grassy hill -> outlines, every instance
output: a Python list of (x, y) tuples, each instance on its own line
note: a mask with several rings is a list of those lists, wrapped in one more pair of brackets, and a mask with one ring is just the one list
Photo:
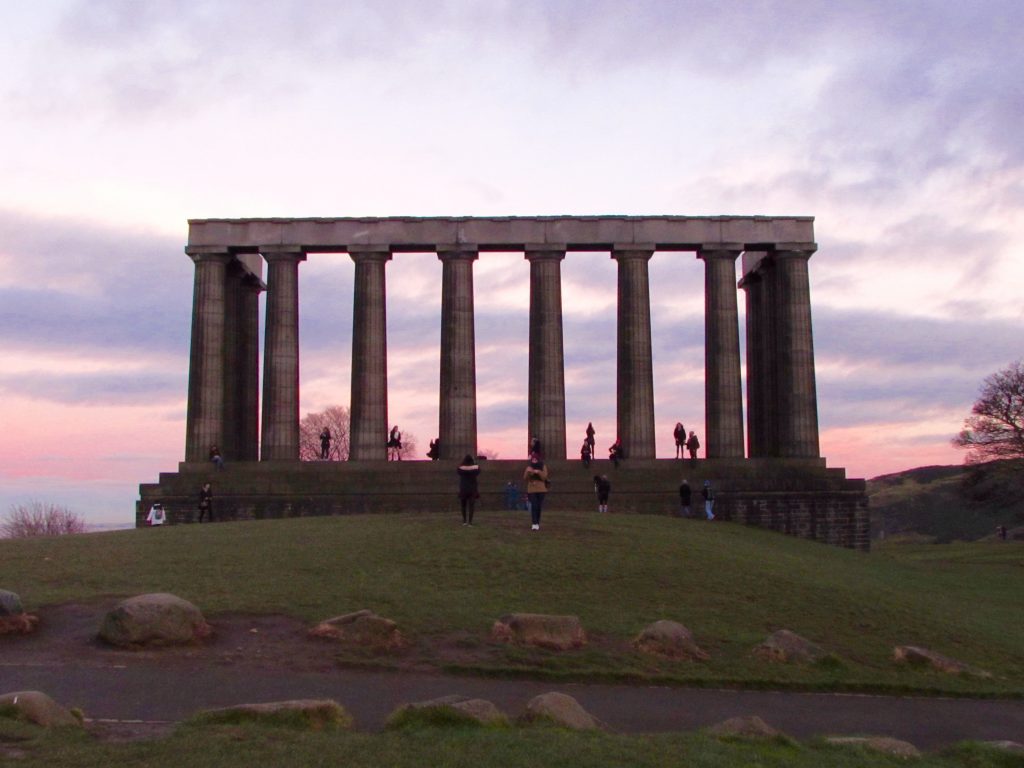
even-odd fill
[(873, 537), (913, 534), (928, 537), (940, 542), (959, 540), (974, 540), (993, 535), (996, 525), (1004, 525), (1009, 529), (1024, 526), (1024, 466), (1019, 462), (1002, 461), (975, 465), (929, 466), (874, 478), (868, 481)]
[[(691, 684), (1019, 694), (1024, 691), (1024, 623), (1019, 621), (1020, 596), (1024, 587), (1024, 542), (891, 548), (867, 555), (741, 526), (649, 516), (602, 516), (551, 510), (540, 533), (530, 532), (524, 513), (485, 514), (475, 527), (462, 528), (453, 516), (423, 515), (358, 516), (181, 526), (44, 539), (0, 541), (0, 587), (19, 592), (29, 610), (56, 603), (168, 590), (198, 604), (215, 624), (218, 612), (285, 613), (311, 622), (365, 607), (394, 619), (414, 641), (406, 656), (375, 659), (342, 658), (343, 663), (424, 664), (461, 672), (573, 679), (636, 679)], [(578, 614), (593, 640), (588, 648), (564, 654), (505, 647), (489, 641), (493, 619), (512, 611)], [(656, 661), (633, 652), (628, 642), (642, 627), (658, 619), (678, 620), (688, 626), (712, 659), (703, 663)], [(749, 649), (775, 629), (788, 628), (825, 646), (835, 655), (828, 663), (807, 667), (768, 664), (751, 657)], [(997, 674), (993, 680), (949, 676), (897, 666), (890, 660), (894, 644), (924, 645)]]

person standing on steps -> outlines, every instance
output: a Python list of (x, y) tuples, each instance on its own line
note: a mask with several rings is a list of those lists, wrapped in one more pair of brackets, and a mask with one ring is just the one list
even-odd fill
[(462, 525), (467, 526), (472, 526), (475, 507), (475, 501), (479, 498), (478, 485), (478, 477), (480, 473), (480, 467), (468, 453), (457, 468), (459, 483), (459, 496), (462, 518)]
[(701, 494), (704, 501), (706, 519), (710, 521), (715, 519), (715, 515), (713, 510), (715, 499), (710, 480), (705, 480), (703, 486)]
[(687, 439), (686, 431), (684, 426), (681, 422), (677, 422), (673, 431), (673, 435), (675, 443), (676, 453), (675, 458), (680, 459), (684, 458), (684, 450)]
[(217, 470), (224, 470), (224, 460), (219, 448), (216, 444), (211, 446), (209, 453), (209, 459), (215, 466)]
[(618, 468), (620, 460), (624, 458), (624, 452), (619, 438), (616, 438), (616, 440), (609, 448), (609, 459), (613, 461), (614, 466)]
[(203, 484), (199, 493), (199, 501), (198, 505), (199, 513), (198, 522), (202, 523), (204, 517), (208, 517), (209, 522), (213, 522), (212, 517), (212, 496), (211, 483), (207, 482)]
[(590, 443), (585, 440), (581, 447), (581, 460), (585, 467), (589, 468), (592, 457), (592, 453)]
[(592, 458), (596, 455), (596, 449), (595, 430), (591, 422), (588, 422), (586, 430), (586, 442), (589, 446), (589, 451)]
[(611, 483), (606, 475), (595, 475), (593, 479), (598, 502), (598, 513), (608, 513), (608, 504), (611, 488)]
[(330, 449), (332, 437), (328, 427), (324, 426), (319, 436), (321, 448), (321, 460), (327, 460), (330, 455)]
[(685, 477), (679, 487), (680, 505), (680, 515), (688, 519), (691, 515), (691, 507), (692, 489)]
[(539, 454), (533, 453), (524, 473), (524, 479), (527, 483), (527, 491), (531, 515), (531, 530), (538, 531), (540, 527), (540, 522), (543, 502), (550, 485), (548, 471)]
[(542, 460), (543, 456), (542, 444), (538, 437), (534, 436), (530, 441), (528, 454), (531, 458), (535, 455)]
[(689, 436), (686, 442), (686, 447), (689, 453), (690, 460), (696, 460), (697, 456), (697, 452), (700, 447), (700, 443), (694, 431), (690, 431)]
[(390, 433), (387, 445), (389, 453), (389, 460), (396, 460), (401, 461), (401, 453), (402, 445), (401, 438), (402, 436), (397, 425), (394, 425)]

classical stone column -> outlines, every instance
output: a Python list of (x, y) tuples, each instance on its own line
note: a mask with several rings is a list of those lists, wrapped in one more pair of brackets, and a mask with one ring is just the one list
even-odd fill
[(758, 335), (762, 331), (764, 307), (764, 291), (765, 281), (755, 266), (749, 270), (745, 269), (745, 274), (738, 284), (745, 291), (746, 379), (747, 455), (751, 458), (767, 456), (764, 440), (765, 433), (763, 420), (770, 406), (764, 397), (766, 347), (761, 342)]
[(706, 456), (710, 458), (742, 458), (744, 454), (744, 441), (735, 262), (742, 249), (740, 244), (717, 244), (699, 249), (697, 255), (705, 264), (705, 382)]
[(355, 264), (353, 311), (353, 333), (351, 375), (350, 438), (350, 461), (387, 460), (386, 446), (388, 431), (386, 309), (385, 265), (392, 257), (388, 249), (380, 247), (363, 247), (349, 246), (349, 253)]
[(530, 263), (530, 294), (528, 440), (536, 437), (541, 441), (545, 457), (553, 460), (566, 459), (564, 361), (560, 263), (565, 255), (565, 246), (527, 245), (524, 256)]
[(779, 453), (784, 457), (815, 458), (819, 457), (819, 442), (808, 266), (808, 261), (816, 248), (814, 243), (779, 244), (773, 255), (776, 293), (779, 420)]
[(268, 265), (266, 307), (261, 461), (297, 461), (299, 457), (299, 347), (298, 264), (307, 258), (302, 251), (281, 246), (268, 246), (260, 250)]
[(654, 246), (614, 246), (611, 256), (618, 264), (617, 343), (617, 436), (620, 440), (627, 459), (655, 459), (655, 428), (649, 280), (648, 263), (654, 252)]
[(257, 461), (259, 457), (260, 442), (259, 425), (260, 416), (259, 387), (259, 296), (264, 287), (261, 279), (248, 272), (241, 282), (238, 359), (239, 363), (237, 427), (239, 459), (245, 461)]
[(478, 256), (475, 248), (464, 246), (438, 249), (438, 257), (442, 263), (442, 310), (440, 356), (440, 398), (439, 419), (440, 459), (460, 459), (467, 454), (475, 457), (477, 453), (477, 423), (475, 353), (473, 265)]
[(242, 280), (246, 272), (238, 260), (232, 260), (226, 270), (223, 352), (225, 374), (223, 378), (223, 423), (220, 446), (222, 455), (226, 460), (233, 461), (240, 459), (240, 392), (242, 373), (240, 356), (241, 352), (241, 308), (243, 288)]
[(221, 444), (224, 419), (224, 350), (226, 269), (233, 256), (223, 248), (187, 247), (186, 252), (195, 263), (185, 460), (193, 462), (208, 460), (210, 446)]

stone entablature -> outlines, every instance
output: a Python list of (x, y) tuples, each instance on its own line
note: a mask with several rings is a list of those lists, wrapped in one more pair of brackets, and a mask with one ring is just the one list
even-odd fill
[(481, 251), (526, 251), (533, 245), (558, 246), (568, 251), (610, 251), (626, 245), (660, 251), (695, 251), (711, 244), (728, 244), (742, 251), (762, 251), (785, 246), (814, 244), (813, 217), (729, 216), (696, 217), (678, 216), (540, 216), (532, 217), (423, 217), (189, 219), (189, 250), (210, 247), (217, 249), (226, 247), (237, 253), (258, 252), (263, 246), (289, 246), (308, 252), (344, 252), (352, 245), (382, 245), (394, 252), (433, 251), (443, 247), (471, 247)]

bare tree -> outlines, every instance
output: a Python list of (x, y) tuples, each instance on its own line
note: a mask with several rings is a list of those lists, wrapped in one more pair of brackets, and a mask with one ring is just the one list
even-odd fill
[(37, 501), (24, 504), (12, 505), (4, 519), (0, 523), (0, 536), (7, 538), (20, 538), (85, 533), (86, 524), (83, 518), (66, 507)]
[(402, 459), (406, 459), (415, 458), (417, 451), (417, 446), (418, 438), (412, 433), (404, 430), (401, 434), (401, 446), (397, 451), (397, 455)]
[(1024, 459), (1024, 364), (1019, 359), (1003, 370), (990, 375), (984, 380), (977, 400), (972, 407), (972, 414), (964, 422), (964, 428), (952, 441), (953, 446), (968, 449), (967, 463), (996, 459)]
[(479, 449), (478, 453), (478, 457), (482, 457), (488, 460), (497, 460), (499, 457), (499, 453), (492, 449)]
[(349, 453), (350, 418), (348, 407), (334, 405), (321, 412), (307, 414), (300, 422), (299, 449), (300, 459), (304, 461), (321, 460), (321, 444), (320, 435), (325, 427), (329, 429), (331, 438), (328, 461), (344, 461), (348, 459)]

